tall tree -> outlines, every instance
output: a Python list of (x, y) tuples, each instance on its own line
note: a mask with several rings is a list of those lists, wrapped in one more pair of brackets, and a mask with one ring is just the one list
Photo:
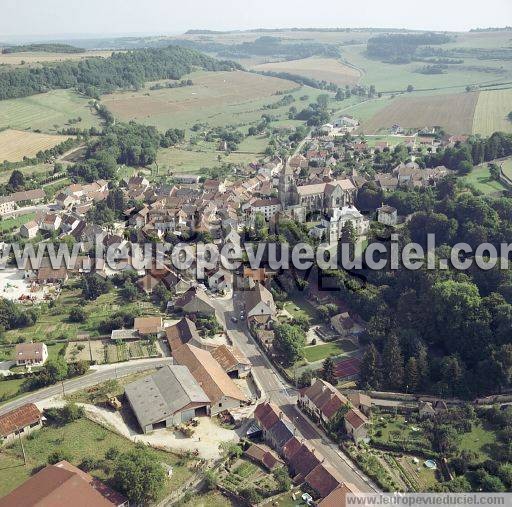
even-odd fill
[(324, 360), (322, 370), (322, 378), (327, 382), (333, 385), (335, 385), (337, 382), (334, 370), (334, 362), (332, 358), (328, 357)]
[(404, 361), (400, 345), (396, 335), (392, 334), (388, 338), (384, 347), (383, 354), (383, 374), (386, 387), (390, 389), (400, 389), (403, 387), (404, 377)]
[(415, 392), (419, 384), (419, 374), (417, 361), (415, 357), (410, 357), (406, 364), (405, 371), (405, 385), (409, 392)]
[(366, 350), (361, 363), (361, 384), (364, 389), (378, 389), (380, 386), (381, 378), (378, 352), (374, 344), (372, 342)]

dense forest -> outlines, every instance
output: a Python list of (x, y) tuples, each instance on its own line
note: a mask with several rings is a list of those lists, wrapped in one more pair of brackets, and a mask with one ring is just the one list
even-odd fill
[(434, 33), (405, 34), (385, 34), (376, 36), (369, 39), (367, 43), (367, 53), (369, 57), (392, 63), (407, 63), (411, 61), (415, 55), (417, 50), (421, 46), (428, 46), (444, 44), (452, 41), (452, 38), (446, 34)]
[(37, 52), (60, 53), (83, 53), (85, 50), (82, 48), (78, 48), (67, 44), (55, 43), (46, 43), (42, 44), (32, 44), (12, 46), (7, 47), (2, 49), (3, 54), (17, 53), (28, 52)]
[(121, 88), (141, 88), (146, 81), (165, 79), (178, 80), (196, 68), (211, 71), (232, 70), (241, 68), (238, 64), (227, 61), (220, 61), (194, 50), (175, 46), (159, 49), (144, 49), (121, 53), (114, 53), (110, 58), (94, 58), (48, 64), (35, 68), (17, 68), (0, 74), (0, 100), (27, 96), (59, 88), (75, 88), (80, 92), (92, 97), (97, 97), (103, 93), (108, 93)]
[[(341, 271), (334, 273), (345, 300), (369, 322), (366, 340), (372, 344), (363, 362), (363, 384), (368, 387), (413, 392), (430, 392), (443, 396), (470, 398), (480, 394), (495, 393), (512, 385), (512, 346), (510, 335), (512, 324), (512, 271), (498, 266), (487, 270), (474, 266), (464, 271), (456, 270), (450, 259), (450, 248), (460, 242), (468, 243), (475, 252), (478, 245), (487, 243), (499, 249), (501, 243), (512, 244), (512, 200), (507, 197), (483, 196), (463, 184), (453, 175), (449, 175), (435, 187), (423, 189), (403, 189), (385, 193), (372, 183), (367, 184), (358, 192), (358, 204), (365, 209), (378, 207), (383, 203), (396, 207), (400, 214), (412, 215), (401, 233), (400, 244), (415, 242), (426, 248), (427, 233), (434, 233), (436, 237), (435, 259), (448, 259), (447, 269), (427, 270), (423, 268), (415, 271), (405, 269), (376, 271), (362, 269), (355, 280), (347, 273)], [(445, 163), (456, 168), (468, 160), (489, 160), (512, 153), (512, 136), (497, 133), (486, 139), (474, 139), (470, 142), (429, 156), (434, 163)], [(374, 240), (389, 243), (385, 231), (374, 231)], [(460, 260), (475, 258), (470, 254)], [(510, 259), (504, 259), (506, 268)]]

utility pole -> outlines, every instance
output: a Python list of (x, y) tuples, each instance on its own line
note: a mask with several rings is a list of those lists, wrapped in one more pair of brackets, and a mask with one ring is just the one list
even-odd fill
[(24, 465), (28, 464), (27, 463), (26, 455), (23, 443), (22, 436), (21, 438), (21, 433), (19, 430), (19, 428), (17, 428), (18, 435), (22, 451), (24, 461)]

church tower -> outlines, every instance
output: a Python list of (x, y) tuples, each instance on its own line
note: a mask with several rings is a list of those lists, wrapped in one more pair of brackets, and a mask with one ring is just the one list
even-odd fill
[(293, 204), (293, 194), (292, 194), (294, 186), (294, 176), (293, 169), (286, 164), (282, 170), (280, 174), (278, 188), (278, 197), (281, 203), (283, 209), (292, 204)]

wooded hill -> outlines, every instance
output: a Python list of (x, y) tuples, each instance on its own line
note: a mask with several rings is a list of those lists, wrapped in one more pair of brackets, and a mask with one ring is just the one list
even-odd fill
[(164, 79), (180, 79), (195, 69), (214, 71), (236, 70), (241, 68), (238, 64), (228, 61), (220, 61), (192, 49), (174, 46), (164, 48), (135, 50), (122, 53), (115, 53), (109, 58), (95, 58), (47, 64), (37, 68), (17, 68), (0, 74), (0, 100), (23, 97), (60, 88), (72, 88), (91, 97), (97, 97), (103, 93), (109, 93), (117, 89), (130, 88), (139, 89), (148, 81)]

